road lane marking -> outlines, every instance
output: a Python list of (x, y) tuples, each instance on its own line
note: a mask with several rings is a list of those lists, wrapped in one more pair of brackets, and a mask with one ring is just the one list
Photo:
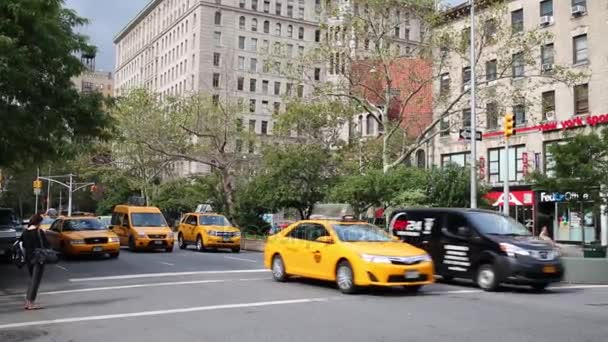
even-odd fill
[(483, 291), (481, 290), (449, 290), (447, 291), (436, 291), (422, 292), (420, 293), (426, 294), (437, 295), (456, 294), (468, 294), (483, 293)]
[(59, 265), (56, 265), (54, 266), (65, 271), (68, 271), (68, 269), (64, 267)]
[(92, 281), (113, 280), (136, 279), (144, 278), (169, 277), (195, 275), (218, 274), (228, 274), (251, 273), (266, 273), (270, 270), (262, 269), (252, 269), (250, 270), (234, 270), (212, 271), (203, 271), (181, 272), (159, 273), (148, 273), (127, 275), (111, 276), (99, 277), (77, 278), (72, 278), (68, 280), (71, 282), (85, 282)]
[(70, 323), (105, 320), (128, 318), (154, 316), (167, 315), (185, 313), (208, 311), (233, 309), (284, 305), (303, 304), (319, 302), (328, 302), (332, 298), (312, 298), (285, 300), (231, 304), (204, 306), (164, 310), (146, 311), (129, 313), (113, 314), (95, 316), (75, 317), (58, 319), (13, 323), (0, 325), (0, 330), (46, 325), (54, 325)]
[(258, 261), (242, 258), (226, 256), (224, 258), (233, 260), (246, 261), (244, 262), (258, 263)]
[(176, 266), (174, 264), (165, 262), (159, 262), (162, 264), (169, 266)]
[(608, 288), (608, 285), (590, 285), (576, 284), (574, 285), (570, 285), (556, 286), (550, 287), (547, 289), (551, 290), (568, 289), (595, 289)]

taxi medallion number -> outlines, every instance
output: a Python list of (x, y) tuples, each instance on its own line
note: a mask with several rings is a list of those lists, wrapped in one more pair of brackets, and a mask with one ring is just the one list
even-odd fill
[(557, 271), (555, 266), (544, 266), (543, 269), (543, 273), (556, 273), (556, 271)]

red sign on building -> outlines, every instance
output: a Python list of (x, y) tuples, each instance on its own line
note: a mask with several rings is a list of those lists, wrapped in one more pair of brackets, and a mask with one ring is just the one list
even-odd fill
[(484, 180), (485, 178), (485, 159), (484, 157), (480, 157), (479, 162), (479, 178), (480, 180)]
[(528, 154), (527, 152), (523, 152), (522, 155), (522, 172), (524, 177), (528, 175), (529, 169), (529, 163)]
[[(534, 191), (511, 191), (509, 194), (509, 202), (508, 200), (510, 206), (534, 206)], [(487, 193), (484, 197), (489, 201), (492, 206), (502, 206), (504, 203), (504, 197), (503, 192), (496, 191)]]

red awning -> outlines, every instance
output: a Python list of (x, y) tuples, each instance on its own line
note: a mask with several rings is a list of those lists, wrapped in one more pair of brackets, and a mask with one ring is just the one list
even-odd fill
[[(534, 191), (511, 191), (509, 194), (509, 206), (534, 206)], [(494, 191), (489, 193), (484, 196), (490, 203), (493, 206), (503, 206), (504, 202), (503, 192)]]

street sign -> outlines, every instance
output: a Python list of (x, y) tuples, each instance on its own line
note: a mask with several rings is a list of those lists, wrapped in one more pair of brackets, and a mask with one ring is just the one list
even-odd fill
[[(471, 138), (471, 132), (470, 128), (466, 128), (464, 129), (460, 129), (459, 131), (459, 135), (460, 139), (470, 140)], [(482, 132), (480, 131), (476, 131), (476, 140), (478, 141), (482, 141)]]

